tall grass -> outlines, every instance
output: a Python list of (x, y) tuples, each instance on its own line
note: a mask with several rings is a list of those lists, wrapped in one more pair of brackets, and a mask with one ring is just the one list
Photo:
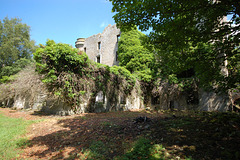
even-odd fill
[(4, 116), (1, 113), (0, 116), (0, 159), (2, 159), (6, 160), (11, 159), (17, 157), (17, 156), (20, 151), (18, 148), (19, 146), (19, 142), (22, 143), (22, 138), (19, 137), (25, 133), (26, 133), (26, 127), (32, 123), (34, 121), (26, 121), (22, 119), (16, 118), (11, 118)]

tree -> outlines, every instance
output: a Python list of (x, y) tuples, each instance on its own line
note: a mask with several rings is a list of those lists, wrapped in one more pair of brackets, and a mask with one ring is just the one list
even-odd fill
[[(181, 66), (189, 69), (191, 65), (187, 62), (191, 62), (193, 68), (199, 68), (198, 76), (209, 71), (215, 70), (214, 78), (209, 79), (209, 82), (213, 80), (220, 85), (220, 84), (225, 87), (225, 89), (237, 87), (239, 84), (240, 73), (239, 72), (239, 66), (240, 52), (239, 54), (240, 34), (239, 30), (240, 28), (240, 2), (233, 0), (194, 0), (190, 1), (186, 0), (174, 0), (170, 1), (160, 0), (127, 0), (110, 0), (113, 5), (113, 11), (117, 13), (114, 16), (115, 21), (122, 30), (127, 30), (133, 26), (137, 26), (144, 31), (151, 29), (152, 30), (149, 36), (152, 44), (154, 44), (158, 51), (161, 62), (168, 62), (163, 59), (169, 59), (171, 54), (172, 59), (176, 61), (179, 65), (173, 64), (177, 67), (167, 66), (171, 73), (172, 72), (171, 67), (181, 73)], [(228, 76), (219, 76), (221, 71), (220, 66), (224, 65), (225, 60), (227, 60)], [(209, 68), (204, 67), (205, 70), (193, 65), (197, 65), (197, 61), (203, 61)], [(231, 15), (232, 17), (230, 21), (224, 21), (224, 16)], [(211, 50), (207, 49), (205, 48), (211, 48)]]
[(9, 20), (7, 16), (6, 18), (5, 18), (1, 21), (0, 19), (0, 69), (5, 66), (10, 66), (18, 60), (22, 58), (30, 59), (32, 57), (32, 53), (35, 51), (35, 43), (34, 41), (30, 39), (30, 27), (25, 24), (21, 22), (21, 20), (17, 18), (13, 18)]
[(3, 83), (8, 82), (15, 79), (16, 78), (15, 74), (17, 74), (17, 73), (33, 63), (33, 60), (31, 59), (30, 59), (23, 58), (19, 59), (14, 63), (10, 66), (5, 66), (1, 68), (0, 77), (0, 82)]
[(119, 57), (119, 65), (122, 66), (126, 67), (130, 72), (135, 74), (142, 80), (146, 81), (150, 81), (152, 78), (153, 70), (155, 61), (155, 57), (153, 53), (147, 48), (143, 45), (143, 42), (145, 38), (147, 38), (145, 34), (141, 33), (136, 27), (132, 27), (131, 30), (127, 31), (122, 31), (118, 49)]

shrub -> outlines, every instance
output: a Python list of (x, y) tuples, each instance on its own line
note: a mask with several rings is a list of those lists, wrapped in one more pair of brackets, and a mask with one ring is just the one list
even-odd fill
[(34, 101), (35, 98), (36, 100), (36, 94), (38, 94), (40, 92), (47, 91), (45, 85), (41, 82), (40, 77), (35, 71), (35, 67), (33, 64), (25, 68), (15, 75), (9, 77), (13, 77), (15, 78), (11, 80), (11, 83), (4, 83), (0, 85), (0, 103), (2, 103), (6, 106), (4, 107), (11, 107), (9, 103), (17, 97), (25, 95), (23, 96), (25, 96), (29, 98), (29, 105), (32, 105)]
[(49, 40), (46, 42), (46, 46), (41, 45), (41, 46), (34, 54), (34, 58), (36, 61), (37, 71), (41, 73), (46, 73), (48, 76), (46, 78), (55, 80), (56, 76), (57, 76), (62, 72), (67, 72), (80, 73), (83, 69), (83, 68), (88, 66), (89, 62), (88, 56), (84, 53), (80, 54), (76, 54), (79, 52), (76, 48), (72, 48), (70, 45), (66, 44), (58, 43), (57, 45), (53, 40)]
[(86, 92), (91, 93), (93, 97), (96, 96), (99, 91), (103, 91), (104, 95), (108, 95), (108, 99), (115, 101), (119, 91), (125, 94), (129, 94), (135, 85), (136, 79), (126, 68), (117, 66), (111, 67), (101, 64), (90, 61), (85, 53), (78, 54), (78, 50), (73, 48), (66, 44), (58, 43), (58, 44), (51, 40), (48, 40), (45, 46), (41, 45), (41, 46), (34, 54), (34, 58), (36, 62), (36, 69), (39, 73), (44, 75), (42, 81), (46, 83), (50, 91), (56, 95), (62, 98), (62, 100), (67, 101), (75, 110), (81, 104), (84, 99), (84, 96), (87, 96)]
[(1, 83), (5, 83), (13, 80), (17, 77), (13, 75), (15, 75), (16, 74), (27, 66), (28, 66), (33, 63), (33, 60), (29, 59), (22, 58), (18, 60), (10, 66), (6, 66), (1, 69), (0, 76), (1, 77), (0, 81)]

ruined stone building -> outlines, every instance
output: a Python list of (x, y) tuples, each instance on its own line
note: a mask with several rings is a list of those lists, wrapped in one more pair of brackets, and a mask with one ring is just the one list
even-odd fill
[[(177, 91), (176, 88), (170, 86), (164, 83), (159, 88), (155, 88), (159, 93), (155, 96), (150, 96), (151, 106), (160, 109), (167, 109), (173, 107), (173, 108), (184, 109), (189, 108), (187, 109), (209, 110), (207, 111), (218, 110), (222, 111), (227, 110), (229, 104), (229, 100), (227, 95), (219, 95), (214, 92), (206, 92), (202, 90), (198, 90), (194, 91), (194, 95), (190, 94), (194, 101), (189, 101), (189, 93), (187, 94), (184, 92)], [(118, 65), (118, 56), (117, 52), (118, 48), (118, 42), (121, 34), (120, 29), (117, 28), (116, 25), (108, 25), (103, 32), (86, 38), (78, 38), (74, 45), (81, 51), (85, 51), (88, 56), (93, 61), (111, 66)], [(99, 102), (103, 102), (107, 101), (107, 97), (104, 96), (101, 90), (97, 95), (95, 101), (95, 108)], [(139, 96), (133, 100), (139, 103), (132, 103), (128, 106), (135, 106), (136, 109), (140, 106)], [(222, 72), (226, 74), (228, 73), (224, 70), (224, 65), (222, 71)], [(118, 97), (121, 99), (121, 96)]]
[(91, 36), (87, 38), (78, 38), (76, 42), (75, 43), (76, 49), (77, 47), (80, 51), (84, 51), (87, 54), (90, 59), (96, 62), (104, 64), (111, 66), (116, 65), (118, 65), (118, 56), (117, 58), (118, 43), (120, 36), (120, 29), (117, 28), (116, 24), (114, 25), (109, 24), (104, 30), (103, 33), (101, 33)]

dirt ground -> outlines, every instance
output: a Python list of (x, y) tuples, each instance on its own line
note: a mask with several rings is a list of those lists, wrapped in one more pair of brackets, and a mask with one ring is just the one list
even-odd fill
[[(139, 138), (143, 137), (149, 139), (152, 145), (157, 144), (161, 144), (164, 148), (164, 153), (168, 154), (169, 159), (192, 159), (211, 160), (215, 159), (217, 160), (240, 159), (240, 114), (236, 113), (203, 112), (199, 113), (178, 113), (180, 112), (172, 113), (167, 112), (163, 113), (144, 111), (113, 112), (107, 113), (91, 113), (64, 117), (38, 114), (30, 111), (17, 111), (4, 108), (0, 108), (0, 112), (9, 117), (20, 118), (27, 120), (33, 120), (37, 121), (28, 128), (26, 136), (29, 140), (29, 145), (21, 150), (24, 150), (17, 159), (48, 159), (52, 160), (63, 159), (67, 160), (80, 159), (112, 159), (124, 155)], [(90, 151), (101, 153), (93, 158), (88, 158)], [(144, 117), (144, 123), (142, 120)]]
[[(123, 154), (125, 148), (117, 147), (116, 149), (114, 145), (123, 144), (122, 139), (124, 138), (125, 143), (133, 141), (136, 136), (140, 133), (140, 128), (138, 133), (135, 129), (130, 127), (134, 124), (133, 120), (137, 117), (144, 117), (146, 116), (150, 118), (161, 116), (161, 114), (156, 114), (137, 111), (120, 112), (100, 113), (91, 113), (78, 115), (68, 116), (60, 116), (46, 115), (36, 114), (31, 111), (19, 111), (13, 110), (6, 108), (0, 108), (0, 112), (9, 117), (18, 118), (22, 118), (26, 120), (36, 120), (40, 122), (32, 124), (28, 129), (26, 136), (29, 140), (31, 142), (29, 146), (24, 149), (22, 154), (17, 158), (22, 159), (79, 159), (77, 158), (70, 158), (77, 154), (84, 154), (80, 152), (82, 152), (84, 148), (88, 148), (91, 143), (95, 141), (109, 141), (108, 143), (116, 143), (112, 144), (113, 148), (109, 156), (111, 157)], [(111, 139), (115, 141), (111, 142)], [(115, 127), (118, 131), (113, 128)], [(117, 132), (122, 132), (120, 134)]]

